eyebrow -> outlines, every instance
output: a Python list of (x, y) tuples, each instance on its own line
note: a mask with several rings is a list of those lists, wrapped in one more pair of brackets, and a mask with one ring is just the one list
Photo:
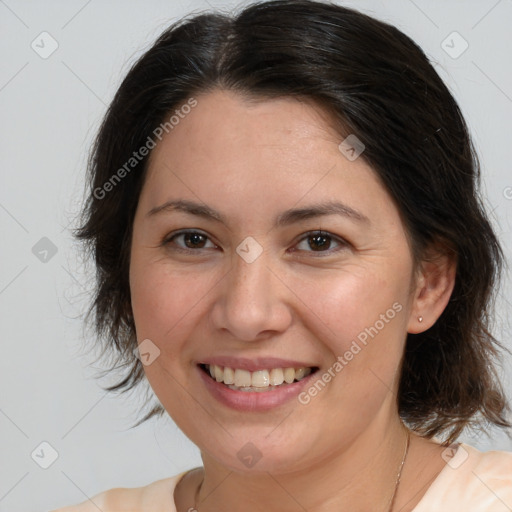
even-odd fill
[[(275, 221), (274, 227), (281, 227), (320, 216), (335, 215), (339, 215), (361, 223), (370, 224), (370, 219), (360, 212), (340, 202), (332, 201), (328, 201), (307, 206), (303, 208), (290, 209), (283, 212), (278, 215)], [(171, 200), (151, 209), (146, 215), (148, 218), (163, 212), (179, 211), (207, 219), (216, 221), (226, 225), (228, 224), (227, 220), (222, 214), (206, 205), (192, 201), (180, 199), (182, 200)]]

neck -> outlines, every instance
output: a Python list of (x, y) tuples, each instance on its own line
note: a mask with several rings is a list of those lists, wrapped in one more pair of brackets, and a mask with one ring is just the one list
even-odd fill
[(355, 437), (348, 445), (303, 469), (289, 472), (255, 471), (247, 473), (237, 473), (222, 466), (216, 461), (203, 454), (204, 470), (203, 481), (199, 489), (196, 506), (202, 512), (212, 512), (222, 510), (239, 510), (242, 506), (244, 511), (279, 510), (283, 512), (290, 512), (302, 509), (314, 512), (323, 512), (337, 510), (388, 512), (395, 489), (397, 477), (403, 458), (406, 439), (406, 430), (396, 415), (383, 421), (377, 421)]

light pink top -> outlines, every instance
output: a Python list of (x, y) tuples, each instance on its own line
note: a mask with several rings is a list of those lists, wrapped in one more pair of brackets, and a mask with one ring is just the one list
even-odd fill
[[(512, 452), (498, 451), (482, 452), (461, 442), (451, 458), (446, 457), (447, 463), (412, 512), (512, 512)], [(78, 505), (59, 509), (52, 512), (127, 512), (176, 512), (173, 494), (177, 483), (187, 471), (171, 477), (156, 481), (146, 486), (137, 488), (115, 488), (99, 493), (89, 500)]]

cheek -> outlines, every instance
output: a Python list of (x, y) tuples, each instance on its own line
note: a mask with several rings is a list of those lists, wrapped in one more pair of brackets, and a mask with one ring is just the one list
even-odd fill
[(182, 269), (178, 271), (163, 262), (155, 261), (139, 262), (135, 260), (132, 265), (130, 276), (130, 287), (133, 311), (137, 332), (138, 339), (147, 338), (164, 341), (166, 336), (179, 325), (186, 325), (186, 317), (193, 317), (195, 308), (199, 307), (201, 300), (205, 298), (215, 281), (198, 272), (190, 272)]
[(390, 274), (396, 271), (381, 265), (377, 270), (368, 265), (361, 265), (330, 272), (321, 278), (295, 280), (295, 291), (302, 300), (301, 320), (329, 352), (332, 363), (323, 375), (329, 380), (331, 398), (338, 403), (351, 404), (349, 409), (358, 410), (361, 405), (369, 413), (371, 404), (377, 407), (389, 390), (394, 388), (401, 357), (405, 335), (406, 283)]
[[(308, 277), (303, 274), (294, 279), (293, 289), (303, 305), (302, 319), (307, 318), (310, 326), (323, 333), (322, 339), (328, 340), (332, 350), (338, 353), (348, 349), (351, 340), (356, 339), (359, 334), (379, 321), (378, 327), (382, 327), (380, 317), (382, 315), (393, 320), (400, 314), (395, 310), (404, 308), (393, 307), (394, 302), (402, 304), (405, 298), (403, 285), (390, 275), (390, 270), (381, 267), (376, 270), (367, 265), (333, 270), (323, 275), (317, 274)], [(386, 322), (386, 329), (392, 322)]]
[[(184, 404), (189, 403), (190, 398), (184, 390), (191, 355), (186, 341), (191, 338), (197, 325), (197, 316), (209, 291), (212, 286), (212, 280), (198, 272), (176, 271), (162, 261), (141, 261), (134, 257), (130, 271), (130, 286), (136, 331), (139, 343), (149, 338), (158, 348), (158, 356), (151, 363), (143, 367), (146, 376), (154, 392), (172, 417), (187, 418), (183, 411)], [(186, 429), (188, 425), (180, 425)]]

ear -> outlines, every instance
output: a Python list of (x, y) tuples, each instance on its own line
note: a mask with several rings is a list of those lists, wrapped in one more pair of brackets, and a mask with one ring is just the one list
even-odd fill
[[(415, 334), (428, 330), (437, 320), (441, 315), (449, 301), (455, 284), (457, 262), (453, 252), (442, 250), (430, 249), (428, 257), (421, 262), (416, 276), (416, 281), (407, 332)], [(422, 318), (421, 323), (418, 318)]]

